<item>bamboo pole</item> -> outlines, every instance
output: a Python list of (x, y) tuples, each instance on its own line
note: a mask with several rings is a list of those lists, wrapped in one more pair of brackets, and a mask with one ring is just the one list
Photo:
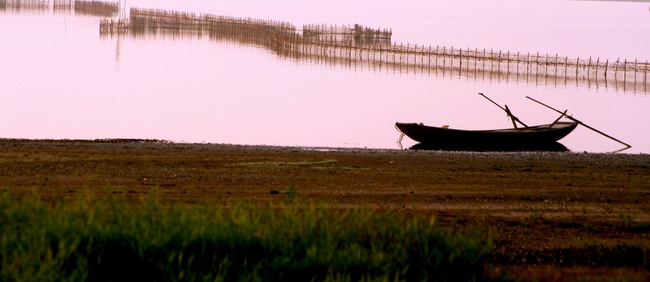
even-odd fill
[(493, 58), (494, 53), (493, 49), (491, 49), (490, 54), (490, 59), (491, 57), (490, 64), (490, 80), (492, 77), (494, 66), (494, 56)]
[(478, 57), (479, 57), (478, 54), (478, 47), (475, 47), (475, 70), (474, 74), (476, 79), (477, 75), (477, 71)]
[(513, 125), (516, 129), (517, 127), (515, 122), (517, 122), (524, 126), (524, 127), (528, 128), (528, 126), (517, 118), (517, 117), (513, 115), (506, 105), (505, 108), (495, 102), (486, 96), (482, 93), (477, 93), (482, 96), (506, 112), (508, 116), (512, 119)]
[(635, 87), (636, 89), (637, 77), (637, 60), (639, 59), (635, 59), (634, 68), (634, 81)]
[(523, 59), (523, 53), (522, 55), (522, 59), (521, 59), (526, 68), (524, 74), (525, 72), (525, 79), (528, 80), (528, 77), (530, 73), (530, 54), (528, 51), (525, 59)]
[(508, 50), (507, 56), (506, 63), (507, 61), (506, 75), (506, 79), (508, 78), (509, 74), (510, 58), (510, 53)]
[(487, 59), (486, 58), (486, 50), (484, 47), (483, 54), (483, 62), (482, 67), (483, 77), (485, 73), (485, 63)]
[(608, 135), (590, 126), (589, 126), (582, 122), (568, 115), (564, 115), (564, 113), (541, 102), (534, 99), (528, 96), (525, 97), (540, 104), (561, 114), (562, 114), (569, 119), (592, 130), (602, 135), (620, 143), (627, 146), (627, 148), (633, 147), (632, 146), (615, 138)]
[(627, 59), (625, 59), (625, 61), (623, 63), (623, 90), (625, 90), (625, 84), (627, 81)]
[(539, 51), (537, 51), (536, 58), (535, 57), (536, 69), (536, 74), (535, 72), (536, 77), (539, 76), (539, 67), (540, 63), (539, 58), (540, 60)]
[(444, 70), (446, 63), (446, 53), (445, 46), (443, 46), (442, 54), (443, 60), (443, 66), (442, 64), (443, 73), (444, 75)]
[(648, 92), (647, 88), (648, 86), (648, 60), (646, 60), (645, 63), (645, 70), (643, 72), (643, 90), (646, 92)]
[(520, 52), (517, 53), (516, 67), (517, 79), (518, 79), (519, 70)]
[(431, 45), (429, 45), (428, 56), (428, 67), (430, 73), (431, 65)]
[(548, 83), (548, 54), (546, 54), (544, 58), (543, 62), (541, 62), (541, 56), (540, 59), (540, 63), (544, 64), (544, 72), (542, 76), (541, 74), (541, 79), (545, 80), (544, 81), (544, 84), (547, 85)]
[(439, 49), (439, 45), (437, 45), (436, 50), (436, 60), (435, 62), (436, 70), (437, 72), (438, 65)]
[(459, 76), (462, 74), (462, 49), (459, 49)]

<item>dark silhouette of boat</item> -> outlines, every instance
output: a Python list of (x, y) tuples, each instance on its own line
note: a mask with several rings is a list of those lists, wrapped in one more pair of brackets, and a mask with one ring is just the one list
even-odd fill
[[(565, 146), (557, 142), (572, 132), (579, 124), (626, 146), (623, 150), (632, 146), (612, 137), (568, 115), (566, 110), (562, 112), (530, 97), (525, 97), (561, 114), (553, 123), (534, 126), (528, 126), (513, 115), (507, 105), (503, 107), (481, 93), (477, 93), (485, 98), (506, 112), (512, 123), (514, 128), (506, 129), (482, 130), (471, 130), (451, 129), (446, 126), (440, 127), (426, 126), (421, 123), (402, 123), (398, 122), (394, 125), (402, 134), (398, 141), (401, 149), (401, 139), (405, 135), (418, 142), (412, 149), (447, 150), (488, 151), (568, 151)], [(572, 121), (559, 122), (564, 117)], [(524, 127), (517, 127), (518, 123)]]
[(501, 129), (491, 130), (468, 130), (452, 129), (445, 127), (426, 126), (422, 124), (414, 123), (396, 123), (396, 128), (405, 135), (414, 140), (421, 143), (421, 147), (448, 149), (454, 148), (472, 150), (488, 150), (513, 149), (520, 148), (525, 151), (528, 148), (553, 148), (557, 141), (565, 137), (577, 127), (578, 123), (574, 122), (556, 122), (549, 124), (533, 126), (521, 128)]
[(491, 145), (493, 146), (478, 144), (480, 145), (472, 144), (462, 144), (458, 145), (442, 144), (418, 143), (408, 148), (411, 150), (429, 150), (452, 151), (463, 151), (484, 152), (488, 151), (493, 152), (520, 152), (524, 151), (529, 152), (533, 151), (540, 152), (565, 152), (570, 150), (565, 146), (558, 142), (554, 142), (547, 144), (528, 144), (506, 145)]

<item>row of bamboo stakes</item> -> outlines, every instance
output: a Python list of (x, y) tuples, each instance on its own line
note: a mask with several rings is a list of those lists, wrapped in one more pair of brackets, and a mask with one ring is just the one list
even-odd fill
[(0, 0), (0, 9), (27, 10), (31, 10), (44, 11), (52, 9), (57, 10), (73, 10), (74, 8), (75, 13), (83, 14), (102, 17), (112, 17), (118, 13), (118, 4), (114, 2), (98, 1), (63, 0)]
[[(442, 46), (430, 46), (395, 43), (391, 41), (392, 29), (374, 29), (356, 25), (337, 26), (318, 24), (303, 25), (302, 30), (287, 22), (190, 13), (164, 10), (131, 8), (129, 18), (125, 20), (102, 19), (100, 23), (100, 35), (105, 37), (126, 35), (135, 36), (207, 37), (212, 40), (233, 42), (238, 44), (257, 45), (273, 51), (280, 56), (322, 64), (332, 64), (414, 74), (456, 76), (471, 79), (483, 79), (513, 81), (523, 81), (536, 84), (568, 85), (572, 83), (579, 85), (613, 87), (626, 91), (649, 92), (648, 75), (650, 68), (648, 61), (591, 58), (571, 58), (554, 54), (526, 53), (474, 48), (458, 48)], [(75, 0), (75, 11), (109, 15), (116, 15), (119, 9), (116, 2)], [(49, 2), (46, 0), (0, 0), (0, 5), (5, 2)], [(61, 3), (72, 0), (53, 0)]]
[(648, 79), (650, 64), (636, 60), (614, 60), (595, 58), (571, 58), (564, 56), (535, 53), (507, 52), (492, 50), (404, 44), (391, 43), (392, 30), (372, 29), (357, 25), (351, 26), (304, 25), (301, 32), (290, 23), (255, 19), (239, 18), (159, 10), (131, 9), (130, 21), (101, 20), (100, 33), (105, 36), (126, 33), (136, 36), (147, 34), (157, 34), (169, 36), (207, 36), (214, 40), (238, 42), (244, 44), (254, 44), (273, 50), (280, 56), (320, 63), (341, 64), (351, 66), (426, 74), (457, 75), (461, 77), (520, 81), (524, 80), (537, 84), (567, 85), (573, 83), (597, 87), (614, 87), (637, 92), (649, 92)]

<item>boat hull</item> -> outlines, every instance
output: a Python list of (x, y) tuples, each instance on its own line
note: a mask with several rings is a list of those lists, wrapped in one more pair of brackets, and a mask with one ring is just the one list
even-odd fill
[(413, 123), (401, 123), (397, 122), (396, 128), (410, 138), (421, 143), (442, 146), (457, 146), (504, 147), (520, 146), (524, 147), (528, 146), (544, 144), (551, 144), (563, 138), (573, 131), (576, 127), (578, 123), (570, 122), (557, 122), (551, 125), (550, 124), (534, 126), (523, 128), (504, 129), (492, 130), (462, 130), (436, 127)]
[(551, 142), (553, 143), (533, 144), (499, 144), (495, 145), (475, 144), (460, 144), (456, 145), (450, 144), (417, 143), (409, 148), (411, 150), (433, 150), (456, 151), (472, 151), (476, 152), (485, 151), (514, 152), (528, 151), (551, 152), (559, 152), (570, 151), (567, 147), (558, 142)]

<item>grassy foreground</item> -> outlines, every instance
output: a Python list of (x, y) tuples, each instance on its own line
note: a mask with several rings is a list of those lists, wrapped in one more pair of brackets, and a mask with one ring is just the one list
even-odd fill
[(6, 193), (0, 196), (0, 281), (103, 280), (217, 280), (271, 281), (278, 280), (308, 281), (313, 280), (480, 280), (485, 255), (492, 250), (491, 242), (484, 241), (485, 235), (452, 233), (436, 225), (434, 221), (421, 217), (410, 217), (393, 213), (381, 213), (362, 208), (341, 210), (314, 204), (295, 203), (289, 193), (285, 202), (273, 204), (243, 202), (227, 205), (161, 203), (155, 195), (136, 202), (120, 196), (98, 197), (88, 191), (70, 199), (41, 201), (37, 194), (19, 198)]

